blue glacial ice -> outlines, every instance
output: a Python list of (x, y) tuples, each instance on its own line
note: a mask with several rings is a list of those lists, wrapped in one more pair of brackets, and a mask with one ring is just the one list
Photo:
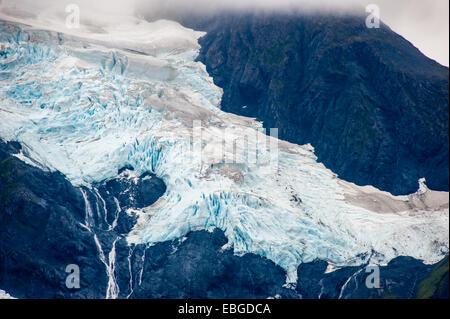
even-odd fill
[[(196, 40), (203, 34), (170, 21), (148, 22), (132, 19), (123, 25), (103, 26), (102, 32), (96, 33), (88, 29), (66, 30), (58, 25), (41, 26), (35, 20), (22, 25), (19, 20), (0, 16), (13, 22), (0, 22), (0, 43), (4, 49), (0, 56), (0, 139), (21, 141), (24, 150), (20, 158), (33, 165), (62, 172), (76, 186), (85, 186), (116, 177), (119, 169), (127, 165), (133, 166), (137, 174), (151, 171), (163, 179), (168, 187), (165, 195), (151, 207), (128, 212), (138, 216), (138, 222), (128, 237), (128, 243), (153, 243), (184, 237), (189, 231), (218, 228), (224, 231), (235, 254), (255, 253), (268, 258), (287, 270), (287, 282), (296, 282), (296, 268), (300, 263), (322, 258), (334, 266), (357, 265), (369, 262), (382, 264), (402, 254), (429, 262), (435, 262), (448, 252), (448, 194), (430, 191), (404, 196), (393, 196), (369, 186), (359, 187), (341, 180), (332, 172), (318, 162), (310, 145), (299, 146), (268, 137), (258, 129), (262, 124), (251, 119), (229, 114), (220, 110), (221, 89), (215, 86), (202, 64), (194, 61), (199, 48)], [(248, 148), (257, 153), (260, 160), (254, 165), (248, 161)], [(237, 142), (233, 150), (221, 148), (224, 140)], [(243, 135), (248, 135), (249, 144), (241, 143)], [(201, 149), (203, 156), (200, 160), (196, 151)], [(201, 134), (201, 142), (194, 137)]]

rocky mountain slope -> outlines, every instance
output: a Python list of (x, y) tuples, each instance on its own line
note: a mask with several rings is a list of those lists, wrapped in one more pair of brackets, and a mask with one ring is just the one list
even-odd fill
[(360, 185), (372, 185), (395, 194), (406, 194), (415, 191), (418, 178), (425, 177), (430, 188), (437, 190), (449, 190), (449, 152), (448, 135), (449, 113), (448, 94), (449, 74), (447, 68), (426, 57), (410, 43), (382, 24), (380, 29), (367, 29), (364, 16), (311, 16), (295, 14), (227, 14), (209, 17), (181, 18), (185, 25), (208, 32), (200, 41), (201, 49), (198, 60), (205, 64), (216, 85), (224, 89), (221, 105), (225, 111), (256, 118), (263, 121), (265, 127), (279, 128), (280, 138), (299, 144), (312, 143), (320, 161), (344, 179)]

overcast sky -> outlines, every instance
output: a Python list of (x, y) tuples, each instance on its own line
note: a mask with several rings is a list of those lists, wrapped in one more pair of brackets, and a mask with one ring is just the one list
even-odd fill
[(444, 65), (449, 66), (449, 0), (188, 0), (134, 0), (145, 3), (145, 11), (158, 11), (163, 7), (178, 11), (191, 10), (222, 10), (226, 8), (248, 8), (285, 9), (294, 6), (307, 10), (330, 10), (349, 11), (353, 10), (365, 12), (365, 7), (369, 4), (377, 4), (380, 9), (380, 18), (395, 31), (410, 41), (426, 55)]
[(83, 10), (88, 10), (92, 13), (104, 11), (110, 14), (114, 13), (121, 14), (133, 12), (141, 15), (150, 14), (164, 9), (175, 10), (182, 13), (187, 10), (204, 11), (231, 9), (263, 8), (271, 10), (285, 10), (293, 6), (298, 7), (303, 10), (317, 10), (346, 11), (355, 10), (364, 11), (365, 6), (370, 3), (377, 4), (380, 8), (380, 18), (395, 31), (410, 41), (426, 55), (447, 66), (449, 65), (449, 0), (3, 0), (4, 3), (11, 3), (17, 7), (39, 6), (44, 7), (52, 6), (64, 9), (67, 3), (80, 4), (82, 14)]

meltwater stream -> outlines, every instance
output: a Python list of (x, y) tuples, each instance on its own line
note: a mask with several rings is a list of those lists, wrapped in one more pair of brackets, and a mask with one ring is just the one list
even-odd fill
[[(85, 223), (83, 226), (89, 230), (93, 235), (94, 241), (98, 251), (98, 257), (104, 265), (108, 279), (106, 294), (105, 299), (116, 299), (119, 294), (119, 287), (116, 280), (115, 275), (116, 251), (116, 244), (120, 237), (116, 235), (107, 255), (106, 254), (96, 232), (96, 228), (100, 226), (103, 219), (108, 226), (107, 231), (115, 230), (113, 226), (108, 224), (107, 217), (107, 210), (105, 201), (102, 198), (97, 189), (93, 189), (94, 193), (93, 194), (97, 196), (96, 206), (97, 220), (96, 224), (93, 214), (93, 211), (86, 192), (87, 191), (80, 187), (80, 192), (82, 193), (85, 204)], [(103, 209), (104, 215), (101, 217), (101, 211), (98, 203), (98, 199), (101, 199), (103, 204)], [(115, 213), (118, 217), (119, 210)]]
[[(359, 187), (341, 180), (316, 160), (311, 146), (299, 146), (268, 137), (258, 129), (262, 124), (253, 120), (222, 112), (220, 108), (221, 89), (215, 86), (202, 64), (194, 61), (199, 48), (197, 40), (203, 33), (188, 29), (175, 22), (165, 21), (148, 22), (133, 18), (123, 20), (117, 25), (103, 25), (100, 32), (91, 26), (77, 30), (66, 30), (57, 25), (41, 25), (37, 17), (26, 21), (0, 15), (5, 22), (0, 22), (0, 43), (4, 49), (0, 55), (0, 139), (20, 141), (24, 149), (21, 158), (31, 164), (62, 172), (73, 185), (91, 189), (93, 184), (117, 177), (119, 168), (131, 166), (138, 175), (151, 172), (162, 178), (167, 186), (164, 196), (153, 205), (128, 212), (138, 216), (137, 224), (127, 236), (128, 244), (153, 243), (180, 238), (192, 231), (219, 228), (223, 230), (236, 254), (255, 253), (268, 258), (286, 270), (288, 283), (296, 283), (298, 264), (321, 258), (334, 266), (357, 265), (368, 263), (385, 263), (398, 256), (409, 256), (429, 262), (438, 262), (448, 251), (448, 194), (429, 191), (408, 196), (394, 196), (370, 187)], [(116, 297), (118, 293), (114, 276), (115, 240), (108, 251), (98, 244), (99, 255), (109, 275), (107, 297)], [(89, 228), (95, 216), (87, 202), (85, 226)], [(259, 162), (250, 165), (247, 157), (249, 149), (258, 153)], [(222, 151), (223, 140), (236, 142), (234, 149)], [(203, 150), (203, 162), (192, 158), (192, 150)], [(238, 143), (246, 134), (250, 143)], [(106, 228), (112, 230), (114, 223), (106, 223)], [(233, 161), (223, 159), (231, 155), (235, 157)], [(194, 138), (197, 133), (201, 135), (200, 142)], [(105, 220), (111, 212), (103, 211)]]

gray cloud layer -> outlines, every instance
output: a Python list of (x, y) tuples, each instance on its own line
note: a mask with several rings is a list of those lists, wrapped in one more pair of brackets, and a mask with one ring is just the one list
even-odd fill
[(449, 0), (444, 0), (2, 0), (13, 4), (18, 8), (22, 6), (38, 8), (34, 10), (44, 10), (49, 7), (61, 7), (62, 13), (66, 4), (71, 3), (79, 4), (82, 9), (97, 12), (103, 11), (109, 14), (125, 14), (132, 13), (143, 16), (157, 16), (163, 13), (181, 14), (188, 12), (199, 12), (203, 13), (225, 10), (259, 9), (272, 10), (291, 10), (295, 8), (304, 11), (311, 11), (324, 10), (339, 13), (353, 11), (358, 11), (364, 13), (365, 6), (370, 3), (377, 4), (381, 10), (380, 18), (395, 31), (410, 41), (426, 55), (447, 66), (449, 65)]

